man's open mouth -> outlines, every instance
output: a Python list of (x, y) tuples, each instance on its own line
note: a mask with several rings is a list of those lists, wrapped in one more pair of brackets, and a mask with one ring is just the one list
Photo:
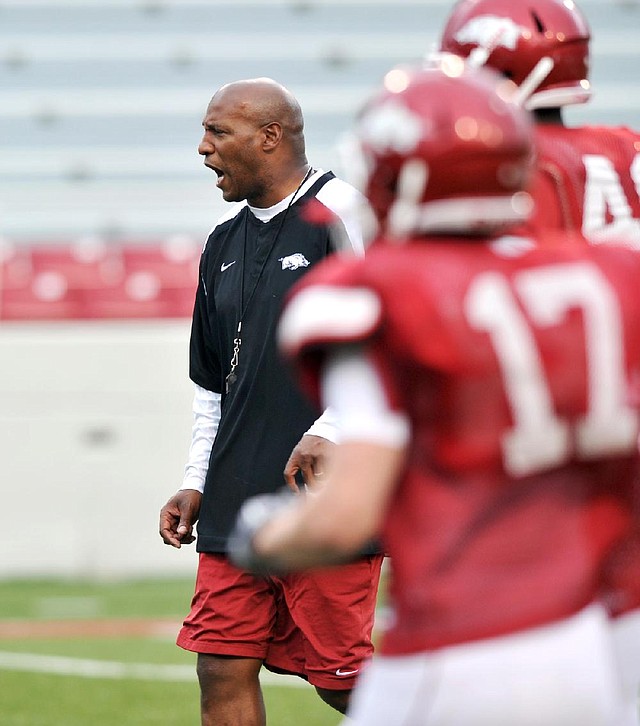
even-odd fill
[(223, 171), (219, 168), (209, 164), (208, 165), (205, 161), (205, 166), (206, 166), (212, 170), (217, 176), (218, 177), (217, 182), (217, 186), (220, 186), (221, 183), (224, 178), (225, 175)]

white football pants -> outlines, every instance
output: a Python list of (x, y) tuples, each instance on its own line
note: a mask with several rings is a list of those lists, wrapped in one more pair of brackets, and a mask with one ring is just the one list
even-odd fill
[(516, 634), (430, 652), (400, 657), (376, 656), (363, 673), (353, 695), (349, 716), (343, 723), (358, 726), (615, 726), (621, 724), (625, 710), (618, 667), (614, 654), (610, 624), (602, 607), (592, 605), (569, 619)]

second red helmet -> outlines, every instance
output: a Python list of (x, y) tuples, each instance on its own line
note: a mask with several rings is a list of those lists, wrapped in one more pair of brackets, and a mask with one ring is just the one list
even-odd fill
[(534, 87), (526, 103), (527, 108), (560, 107), (587, 101), (590, 96), (590, 87), (588, 79), (590, 30), (585, 17), (572, 0), (460, 0), (454, 7), (442, 33), (440, 50), (466, 57), (475, 65), (486, 65), (495, 69), (521, 86), (540, 62), (544, 59), (546, 74)]

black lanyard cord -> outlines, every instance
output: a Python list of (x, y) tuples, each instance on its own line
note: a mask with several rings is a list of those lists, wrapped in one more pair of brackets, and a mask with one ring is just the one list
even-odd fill
[(304, 177), (293, 194), (284, 212), (273, 237), (247, 300), (244, 303), (244, 287), (246, 256), (247, 256), (248, 216), (252, 212), (247, 208), (246, 212), (241, 266), (240, 307), (241, 312), (234, 341), (234, 348), (230, 363), (230, 371), (225, 380), (227, 393), (237, 379), (236, 369), (238, 365), (240, 348), (242, 341), (242, 322), (259, 284), (268, 261), (274, 249), (290, 209), (304, 184), (314, 171), (310, 166)]

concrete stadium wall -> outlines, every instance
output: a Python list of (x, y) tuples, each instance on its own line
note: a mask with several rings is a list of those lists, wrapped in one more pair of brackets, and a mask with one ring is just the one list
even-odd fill
[(188, 321), (122, 322), (3, 324), (0, 328), (0, 475), (4, 514), (0, 528), (0, 577), (52, 575), (108, 577), (194, 573), (196, 557), (192, 546), (178, 550), (163, 545), (157, 532), (158, 510), (180, 484), (190, 441), (192, 386), (188, 379)]

